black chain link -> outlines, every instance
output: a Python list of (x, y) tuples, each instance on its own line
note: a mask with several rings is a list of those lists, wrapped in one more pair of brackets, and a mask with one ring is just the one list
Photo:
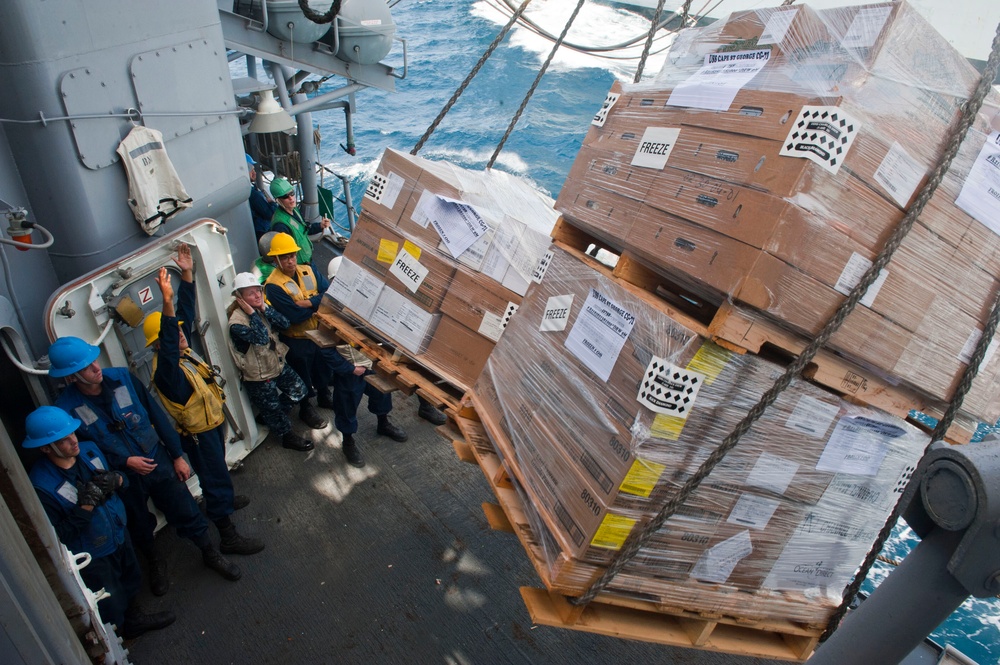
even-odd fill
[(335, 0), (328, 11), (324, 13), (319, 13), (313, 10), (309, 5), (309, 0), (298, 0), (299, 7), (307, 19), (315, 23), (320, 24), (331, 23), (335, 17), (339, 14), (341, 8), (342, 0)]

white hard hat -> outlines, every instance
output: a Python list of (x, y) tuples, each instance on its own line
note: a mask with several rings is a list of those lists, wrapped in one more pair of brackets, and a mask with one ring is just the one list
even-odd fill
[(260, 287), (261, 285), (257, 276), (249, 272), (244, 272), (236, 275), (233, 284), (234, 293), (240, 289), (250, 287)]
[(332, 280), (336, 275), (339, 270), (341, 264), (343, 260), (343, 256), (336, 256), (332, 258), (328, 265), (328, 279)]

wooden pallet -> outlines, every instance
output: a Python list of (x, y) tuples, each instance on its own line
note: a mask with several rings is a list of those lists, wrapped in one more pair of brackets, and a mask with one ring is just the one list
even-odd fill
[(515, 481), (493, 447), (485, 424), (480, 420), (471, 400), (466, 399), (464, 408), (451, 414), (452, 422), (438, 430), (451, 441), (459, 458), (480, 467), (496, 497), (497, 503), (483, 503), (483, 511), (492, 529), (516, 534), (545, 588), (521, 587), (520, 592), (533, 622), (543, 625), (676, 646), (731, 653), (755, 657), (804, 662), (817, 646), (822, 627), (805, 625), (789, 621), (762, 620), (718, 613), (696, 612), (651, 601), (631, 599), (604, 593), (585, 607), (575, 607), (566, 598), (580, 594), (580, 582), (567, 586), (560, 578), (584, 579), (584, 587), (600, 574), (601, 568), (569, 560), (549, 562), (535, 537), (520, 495), (513, 486)]
[(417, 394), (442, 410), (456, 410), (460, 407), (463, 391), (455, 386), (457, 382), (439, 368), (430, 367), (409, 356), (406, 352), (394, 346), (387, 340), (383, 340), (365, 331), (332, 307), (325, 306), (316, 314), (323, 326), (312, 334), (313, 339), (322, 346), (348, 344), (371, 359), (376, 375), (368, 377), (368, 381), (384, 392), (398, 390), (407, 395)]
[[(809, 341), (761, 317), (739, 308), (727, 301), (713, 301), (669, 279), (627, 250), (622, 250), (561, 218), (553, 231), (553, 239), (557, 246), (642, 298), (674, 320), (695, 332), (736, 353), (751, 353), (785, 361), (801, 352)], [(936, 418), (942, 415), (947, 405), (927, 397), (916, 390), (892, 383), (876, 371), (863, 368), (828, 350), (821, 350), (803, 372), (803, 377), (856, 403), (881, 409), (925, 429), (924, 425), (910, 416), (911, 411), (919, 411)], [(961, 413), (946, 435), (946, 441), (957, 444), (969, 443), (977, 425), (977, 419)], [(586, 252), (596, 248), (617, 256), (617, 262), (613, 269)]]

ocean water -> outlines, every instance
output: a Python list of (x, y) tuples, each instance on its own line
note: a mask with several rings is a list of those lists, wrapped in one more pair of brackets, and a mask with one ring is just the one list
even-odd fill
[[(507, 19), (496, 10), (496, 0), (401, 0), (392, 8), (398, 35), (408, 40), (409, 68), (407, 79), (398, 81), (396, 94), (367, 90), (357, 95), (357, 112), (354, 118), (357, 156), (349, 156), (337, 145), (343, 141), (343, 114), (339, 111), (314, 114), (322, 139), (319, 159), (331, 169), (350, 178), (353, 199), (358, 206), (382, 151), (388, 147), (409, 152)], [(494, 167), (519, 175), (553, 197), (558, 194), (591, 120), (615, 77), (631, 81), (641, 44), (637, 48), (613, 58), (602, 58), (565, 49), (556, 56)], [(423, 157), (450, 161), (465, 168), (483, 169), (552, 46), (550, 42), (519, 26), (510, 33), (419, 153)], [(1000, 662), (1000, 603), (996, 600), (970, 599), (933, 634), (938, 642), (951, 644), (982, 665)], [(588, 0), (567, 40), (573, 43), (598, 45), (618, 43), (646, 33), (648, 19), (617, 6)], [(527, 16), (557, 35), (576, 4), (575, 0), (534, 0)], [(901, 559), (918, 541), (906, 526), (898, 527), (884, 554)], [(869, 594), (892, 567), (878, 562), (864, 586)], [(663, 52), (651, 55), (646, 66), (647, 75), (658, 70), (663, 61)], [(401, 67), (402, 58), (398, 48), (386, 60)], [(328, 177), (327, 186), (340, 186)], [(345, 223), (341, 210), (337, 222)]]

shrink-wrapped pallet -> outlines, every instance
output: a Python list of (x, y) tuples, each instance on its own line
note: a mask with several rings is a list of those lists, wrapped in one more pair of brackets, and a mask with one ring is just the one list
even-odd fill
[[(726, 299), (749, 307), (806, 336), (818, 331), (878, 254), (944, 150), (947, 133), (978, 81), (979, 73), (904, 1), (815, 12), (806, 5), (738, 12), (715, 24), (681, 32), (655, 82), (614, 87), (590, 130), (556, 205), (566, 218), (619, 249), (628, 251), (698, 296), (716, 304)], [(951, 397), (1000, 287), (999, 244), (1000, 199), (990, 194), (1000, 182), (999, 96), (991, 90), (946, 178), (891, 262), (830, 346), (858, 362), (943, 401)], [(1000, 416), (1000, 359), (989, 353), (967, 402), (966, 411), (990, 421)]]
[[(782, 372), (781, 365), (752, 354), (737, 354), (717, 346), (666, 312), (657, 298), (607, 276), (556, 247), (541, 282), (533, 286), (493, 352), (474, 390), (477, 408), (524, 493), (539, 541), (545, 546), (552, 580), (562, 591), (585, 588), (594, 571), (612, 560), (629, 534), (643, 526), (675, 493)], [(713, 602), (729, 606), (729, 614), (739, 614), (739, 597), (754, 604), (755, 615), (817, 621), (831, 609), (887, 517), (928, 440), (926, 435), (904, 421), (872, 408), (855, 405), (807, 381), (795, 380), (632, 562), (611, 588), (669, 605), (711, 611)]]

